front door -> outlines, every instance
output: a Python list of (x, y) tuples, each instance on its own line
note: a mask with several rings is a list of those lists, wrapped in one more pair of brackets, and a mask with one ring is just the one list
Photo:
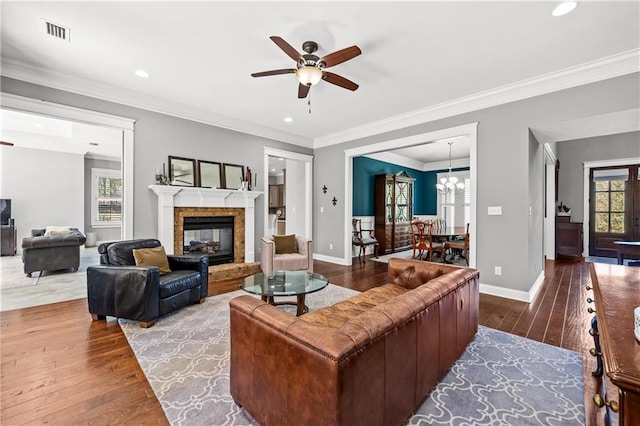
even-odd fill
[(626, 240), (624, 241), (640, 240), (640, 178), (639, 173), (640, 165), (623, 166), (600, 168), (594, 168), (590, 170), (590, 229), (589, 254), (593, 256), (616, 257), (615, 241)]

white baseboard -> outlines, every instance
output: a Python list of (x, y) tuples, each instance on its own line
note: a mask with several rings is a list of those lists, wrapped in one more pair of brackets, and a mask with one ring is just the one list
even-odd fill
[(327, 256), (319, 254), (314, 253), (313, 255), (313, 259), (341, 265), (346, 266), (351, 266), (345, 262), (343, 258), (340, 258), (331, 256)]
[(534, 299), (544, 281), (544, 271), (541, 271), (539, 275), (529, 291), (516, 290), (480, 283), (479, 291), (483, 294), (487, 294), (510, 299), (522, 301), (529, 303)]

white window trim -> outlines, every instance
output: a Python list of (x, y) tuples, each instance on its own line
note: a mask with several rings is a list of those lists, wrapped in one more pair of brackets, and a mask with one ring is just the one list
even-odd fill
[[(91, 171), (91, 226), (94, 228), (117, 228), (122, 226), (122, 221), (118, 222), (102, 222), (97, 220), (98, 208), (98, 191), (97, 182), (99, 177), (122, 178), (122, 174), (121, 170), (112, 169), (92, 168)], [(124, 202), (123, 197), (120, 202)]]

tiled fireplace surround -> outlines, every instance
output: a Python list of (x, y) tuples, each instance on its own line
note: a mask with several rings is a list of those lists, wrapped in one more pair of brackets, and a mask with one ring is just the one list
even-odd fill
[(149, 188), (158, 196), (158, 238), (162, 243), (168, 254), (181, 254), (183, 243), (183, 217), (204, 216), (233, 216), (235, 233), (234, 242), (234, 263), (249, 263), (255, 261), (255, 200), (263, 192), (253, 191), (244, 191), (158, 185), (150, 185)]

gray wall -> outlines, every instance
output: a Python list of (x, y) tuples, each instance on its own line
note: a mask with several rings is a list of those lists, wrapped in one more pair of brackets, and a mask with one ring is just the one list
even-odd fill
[[(540, 190), (530, 191), (530, 185), (542, 185), (543, 176), (541, 152), (530, 145), (529, 127), (558, 122), (640, 107), (639, 94), (639, 74), (625, 76), (435, 121), (315, 150), (315, 186), (320, 189), (325, 183), (329, 190), (327, 194), (314, 190), (314, 245), (316, 252), (329, 256), (340, 256), (344, 251), (343, 233), (350, 231), (344, 226), (344, 150), (412, 135), (478, 122), (477, 207), (476, 233), (477, 237), (477, 265), (482, 283), (515, 290), (528, 291), (543, 264), (542, 245), (537, 241), (529, 243), (530, 239), (542, 238), (542, 221), (538, 216), (542, 214), (543, 202)], [(487, 216), (488, 206), (502, 206), (503, 216)], [(492, 269), (496, 265), (502, 266), (503, 276), (495, 276)], [(340, 202), (334, 208), (328, 202), (334, 195)], [(319, 206), (325, 206), (325, 213), (319, 213)], [(536, 215), (529, 217), (529, 206)], [(334, 249), (329, 251), (328, 244), (333, 244)]]
[(85, 184), (84, 189), (84, 232), (95, 232), (97, 241), (99, 242), (121, 240), (121, 226), (111, 227), (103, 227), (95, 228), (91, 226), (92, 190), (92, 184), (91, 180), (92, 172), (92, 168), (108, 169), (117, 170), (121, 170), (121, 161), (112, 161), (99, 159), (85, 158), (84, 163), (84, 180)]
[[(161, 168), (170, 155), (196, 159), (224, 162), (247, 166), (256, 171), (263, 170), (265, 146), (310, 155), (311, 149), (238, 132), (179, 118), (46, 87), (8, 78), (2, 76), (1, 83), (2, 91), (8, 93), (128, 118), (135, 119), (134, 166), (134, 219), (133, 230), (134, 238), (157, 237), (157, 198), (147, 187), (154, 182), (155, 168)], [(265, 194), (256, 199), (256, 242), (263, 234)], [(258, 176), (258, 185), (262, 183), (263, 176)], [(257, 251), (260, 244), (256, 244), (256, 258), (259, 258)]]
[[(541, 152), (530, 143), (529, 127), (587, 117), (640, 107), (638, 73), (456, 116), (315, 150), (314, 173), (314, 249), (318, 254), (340, 258), (345, 251), (343, 236), (351, 230), (345, 226), (344, 185), (344, 150), (365, 145), (438, 130), (478, 121), (477, 208), (477, 266), (480, 271), (482, 283), (525, 292), (529, 290), (543, 262), (542, 250), (536, 239), (542, 236), (542, 222), (528, 211), (540, 216), (543, 206), (541, 190), (530, 190), (530, 185), (542, 185), (542, 169)], [(2, 90), (10, 93), (136, 119), (135, 144), (134, 233), (136, 237), (156, 236), (157, 223), (155, 196), (146, 187), (153, 182), (154, 171), (171, 155), (241, 164), (261, 171), (264, 145), (312, 155), (308, 149), (177, 118), (10, 79), (2, 77)], [(262, 196), (257, 199), (256, 237), (263, 235), (263, 204), (266, 197)], [(487, 206), (502, 206), (503, 216), (487, 216)], [(502, 265), (503, 276), (494, 276), (493, 265)], [(330, 189), (325, 195), (320, 189), (324, 184)], [(339, 202), (334, 207), (330, 201), (335, 196)]]
[(12, 199), (12, 213), (17, 231), (17, 247), (20, 254), (22, 238), (31, 237), (31, 230), (43, 228), (50, 225), (75, 227), (82, 230), (84, 223), (84, 182), (80, 177), (83, 173), (84, 156), (80, 154), (50, 151), (12, 146), (0, 146), (0, 198)]
[(572, 221), (582, 222), (584, 215), (584, 188), (584, 170), (583, 163), (591, 161), (608, 160), (636, 157), (640, 157), (640, 131), (621, 134), (560, 142), (555, 144), (557, 151), (557, 157), (560, 163), (558, 190), (558, 199), (571, 208), (572, 212)]

